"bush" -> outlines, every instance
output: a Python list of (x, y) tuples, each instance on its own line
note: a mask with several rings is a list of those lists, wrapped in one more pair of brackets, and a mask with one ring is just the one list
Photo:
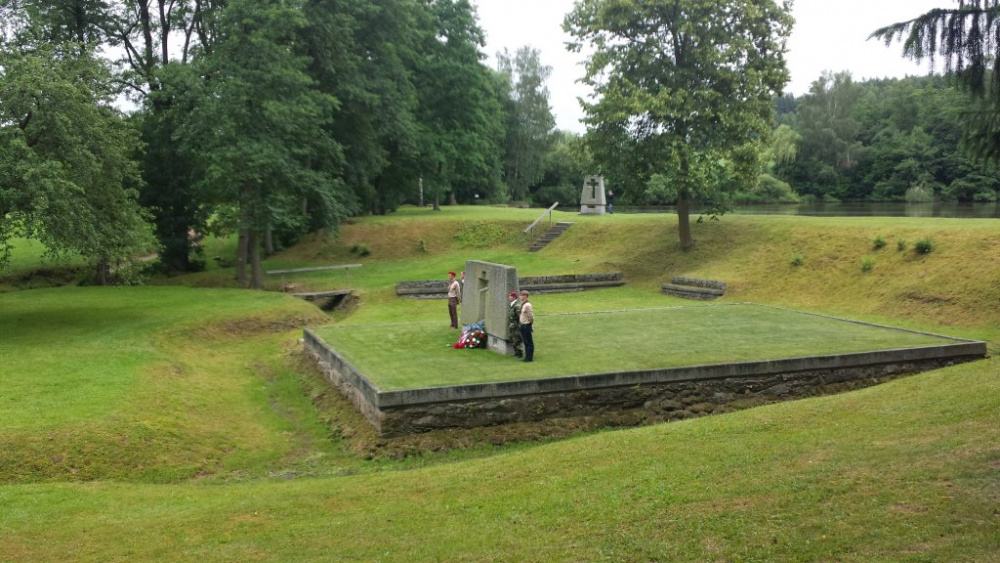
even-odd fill
[(897, 251), (901, 252), (906, 250), (907, 246), (907, 242), (904, 240), (901, 240), (897, 241)]
[(803, 265), (804, 259), (802, 255), (796, 253), (791, 257), (790, 263), (792, 266), (797, 267)]
[(924, 237), (916, 242), (914, 246), (915, 251), (919, 254), (928, 254), (934, 250), (934, 243), (930, 237)]
[(360, 242), (353, 244), (351, 252), (363, 257), (370, 255), (371, 253), (370, 247), (366, 243)]
[(887, 243), (886, 239), (881, 235), (877, 235), (873, 240), (873, 247), (876, 251), (885, 247)]
[(875, 262), (874, 257), (866, 256), (861, 258), (861, 267), (863, 272), (870, 272), (873, 268)]

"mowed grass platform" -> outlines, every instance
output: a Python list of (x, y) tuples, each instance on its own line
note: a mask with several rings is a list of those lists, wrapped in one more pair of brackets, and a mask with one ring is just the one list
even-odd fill
[(939, 346), (963, 341), (946, 337), (748, 303), (729, 304), (693, 304), (689, 306), (568, 314), (540, 315), (535, 319), (536, 362), (529, 364), (483, 350), (452, 349), (459, 333), (438, 322), (389, 323), (328, 326), (312, 330), (382, 391), (490, 383), (593, 374), (810, 357)]

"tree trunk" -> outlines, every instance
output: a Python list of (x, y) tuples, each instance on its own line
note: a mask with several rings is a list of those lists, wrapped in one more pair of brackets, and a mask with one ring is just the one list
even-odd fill
[(422, 176), (418, 178), (418, 182), (419, 196), (418, 202), (419, 207), (423, 208), (424, 206), (423, 178)]
[(694, 245), (690, 223), (690, 200), (686, 189), (680, 191), (681, 192), (678, 198), (677, 207), (679, 234), (681, 249), (685, 251), (691, 250)]
[(439, 194), (435, 192), (434, 197), (433, 205), (432, 209), (435, 211), (441, 211), (441, 210), (439, 202)]
[(251, 265), (251, 288), (255, 290), (263, 290), (263, 275), (261, 262), (259, 234), (257, 231), (248, 231), (248, 249)]
[(96, 263), (95, 282), (97, 286), (104, 286), (108, 285), (110, 266), (108, 261), (106, 258), (102, 258)]
[(246, 271), (248, 244), (248, 233), (246, 229), (239, 229), (238, 244), (236, 260), (236, 274), (235, 279), (240, 287), (246, 287), (247, 283), (247, 275)]
[(269, 257), (275, 254), (275, 250), (273, 238), (273, 233), (272, 229), (268, 228), (265, 234), (265, 256)]
[(456, 192), (452, 191), (449, 194), (449, 205), (453, 206), (457, 205), (457, 201), (456, 198), (455, 193)]

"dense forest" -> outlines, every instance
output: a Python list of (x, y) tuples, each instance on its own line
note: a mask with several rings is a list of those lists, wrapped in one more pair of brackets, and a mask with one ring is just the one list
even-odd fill
[[(197, 241), (202, 234), (240, 234), (236, 277), (242, 284), (261, 287), (261, 258), (318, 229), (334, 229), (349, 216), (388, 213), (405, 203), (431, 207), (459, 203), (576, 204), (584, 174), (604, 173), (624, 204), (669, 204), (677, 200), (676, 176), (634, 174), (592, 150), (615, 140), (594, 120), (585, 135), (555, 130), (546, 83), (551, 71), (531, 46), (487, 56), (476, 12), (467, 0), (0, 0), (0, 266), (13, 239), (39, 238), (53, 254), (82, 254), (94, 267), (98, 283), (134, 278), (137, 256), (157, 251), (164, 272), (193, 271), (204, 265)], [(974, 105), (944, 76), (854, 82), (847, 73), (821, 75), (806, 95), (774, 98), (772, 122), (752, 130), (772, 132), (716, 154), (697, 148), (689, 161), (702, 172), (699, 180), (719, 185), (719, 207), (735, 201), (787, 201), (802, 198), (996, 200), (1000, 186), (995, 172), (965, 156), (962, 125)], [(586, 2), (567, 21), (582, 39), (590, 32), (586, 10), (600, 3)], [(708, 121), (690, 130), (685, 139), (721, 137)], [(771, 65), (775, 84), (785, 75), (780, 57)]]
[[(967, 201), (994, 201), (1000, 189), (1000, 179), (994, 170), (978, 162), (962, 149), (964, 116), (973, 111), (973, 102), (946, 77), (934, 76), (854, 82), (849, 73), (826, 73), (812, 84), (809, 92), (801, 97), (784, 96), (777, 103), (777, 127), (770, 146), (771, 174), (780, 183), (769, 179), (763, 184), (779, 188), (773, 192), (760, 194), (765, 198), (784, 195), (859, 200), (892, 201), (896, 200), (927, 201), (933, 199)], [(781, 191), (781, 181), (791, 187), (791, 193)]]

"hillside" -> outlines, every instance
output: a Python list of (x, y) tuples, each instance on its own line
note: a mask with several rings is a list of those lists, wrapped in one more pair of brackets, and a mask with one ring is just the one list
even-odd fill
[[(672, 216), (557, 217), (577, 224), (541, 253), (529, 254), (519, 231), (537, 216), (535, 211), (448, 207), (439, 215), (416, 208), (343, 226), (339, 238), (316, 237), (271, 259), (266, 269), (352, 262), (365, 264), (349, 277), (360, 302), (329, 320), (343, 325), (446, 318), (442, 303), (398, 299), (392, 290), (395, 281), (439, 278), (469, 257), (513, 264), (525, 275), (622, 270), (629, 284), (623, 288), (543, 297), (537, 304), (545, 313), (645, 307), (671, 299), (658, 293), (659, 284), (677, 274), (726, 280), (730, 289), (724, 300), (778, 304), (988, 341), (993, 358), (896, 380), (867, 390), (646, 427), (573, 433), (573, 425), (553, 428), (560, 439), (544, 439), (545, 428), (520, 427), (511, 431), (528, 441), (493, 447), (486, 432), (445, 432), (392, 445), (369, 436), (361, 419), (302, 362), (297, 341), (302, 325), (329, 322), (320, 311), (286, 295), (227, 289), (232, 272), (219, 268), (155, 284), (193, 287), (65, 288), (0, 293), (0, 506), (0, 561), (200, 560), (205, 561), (717, 561), (785, 560), (1000, 561), (1000, 325), (1000, 233), (995, 220), (866, 219), (731, 217), (695, 224), (696, 249), (678, 252)], [(346, 283), (344, 272), (319, 272), (287, 280), (307, 290), (339, 287)], [(917, 255), (913, 244), (924, 237), (933, 240), (933, 252)], [(391, 459), (430, 444), (441, 450)], [(876, 235), (887, 239), (884, 249), (872, 249)], [(874, 260), (870, 272), (861, 271), (865, 255)]]

